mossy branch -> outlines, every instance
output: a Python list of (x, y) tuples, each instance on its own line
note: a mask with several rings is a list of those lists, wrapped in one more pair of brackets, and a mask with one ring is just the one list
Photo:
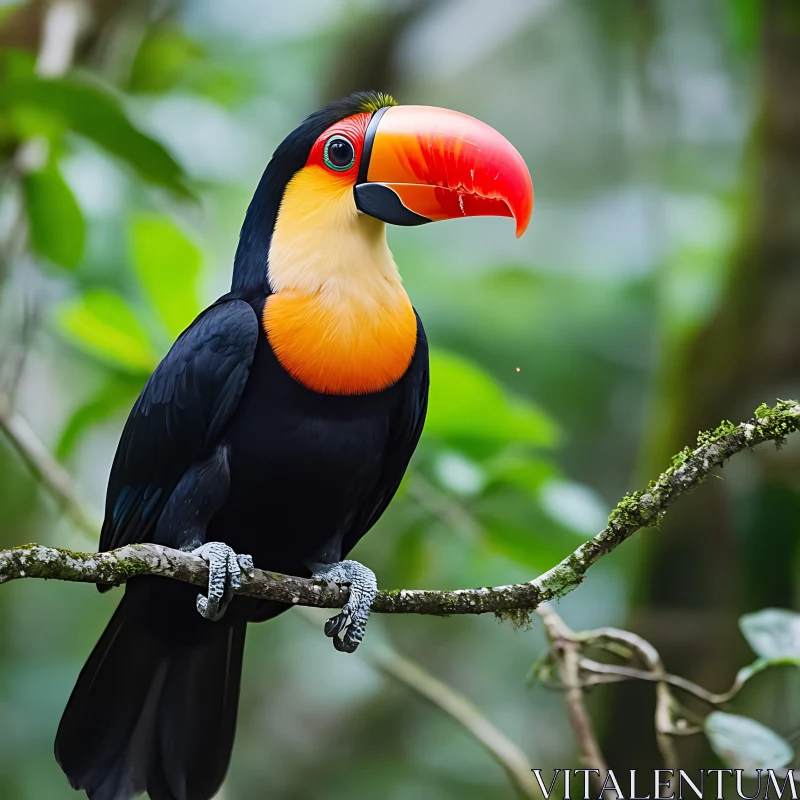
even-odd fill
[[(687, 448), (673, 458), (672, 465), (644, 490), (626, 496), (611, 513), (607, 527), (547, 572), (529, 582), (495, 587), (446, 591), (434, 590), (393, 590), (380, 592), (373, 607), (374, 612), (438, 615), (493, 613), (519, 620), (542, 603), (561, 597), (579, 586), (589, 568), (640, 529), (654, 525), (680, 496), (702, 483), (712, 470), (734, 455), (770, 440), (780, 447), (786, 437), (800, 429), (800, 403), (780, 400), (775, 407), (760, 406), (751, 420), (738, 424), (724, 422), (714, 431), (701, 433), (694, 449)], [(208, 576), (206, 563), (191, 554), (151, 544), (131, 545), (106, 553), (82, 553), (32, 544), (0, 552), (0, 582), (29, 577), (110, 584), (121, 584), (138, 575), (160, 575), (206, 587)], [(240, 594), (305, 606), (339, 608), (347, 601), (348, 591), (300, 578), (257, 570), (252, 577), (244, 576)]]

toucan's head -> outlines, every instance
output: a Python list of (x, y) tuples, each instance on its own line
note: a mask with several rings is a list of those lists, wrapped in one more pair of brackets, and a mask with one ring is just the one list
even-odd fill
[[(333, 103), (307, 118), (277, 149), (252, 200), (241, 234), (234, 276), (234, 289), (254, 288), (261, 284), (269, 294), (281, 280), (272, 265), (276, 255), (269, 250), (273, 243), (291, 251), (292, 264), (301, 264), (308, 248), (336, 248), (336, 229), (351, 248), (359, 234), (368, 241), (383, 237), (383, 223), (411, 225), (470, 216), (513, 216), (518, 237), (527, 229), (533, 204), (533, 187), (527, 167), (517, 150), (493, 128), (467, 115), (445, 109), (421, 106), (398, 106), (389, 95), (365, 91)], [(268, 261), (271, 274), (265, 286)]]
[(433, 221), (468, 216), (506, 216), (515, 218), (517, 237), (523, 233), (529, 221), (533, 203), (533, 189), (529, 173), (521, 156), (505, 138), (489, 126), (467, 115), (439, 108), (420, 106), (398, 106), (388, 97), (366, 95), (364, 99), (370, 109), (354, 114), (332, 124), (315, 140), (303, 169), (315, 172), (321, 185), (336, 193), (341, 186), (352, 190), (355, 208), (360, 212), (387, 223), (399, 225), (418, 225)]

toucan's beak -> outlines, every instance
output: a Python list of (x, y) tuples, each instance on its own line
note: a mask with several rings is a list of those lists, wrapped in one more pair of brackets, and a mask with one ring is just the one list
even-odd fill
[(534, 197), (530, 174), (520, 154), (503, 136), (489, 126), (470, 116), (440, 108), (421, 106), (398, 106), (381, 109), (373, 115), (368, 128), (355, 191), (356, 207), (362, 212), (392, 224), (417, 225), (433, 221), (470, 216), (505, 216), (515, 218), (517, 238), (526, 230), (531, 214)]

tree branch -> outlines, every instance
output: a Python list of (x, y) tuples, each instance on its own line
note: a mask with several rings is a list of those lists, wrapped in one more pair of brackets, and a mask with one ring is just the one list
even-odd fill
[[(519, 619), (545, 602), (563, 596), (581, 584), (588, 569), (641, 528), (655, 525), (677, 499), (701, 483), (713, 469), (735, 454), (770, 440), (781, 446), (788, 435), (800, 429), (800, 403), (780, 400), (775, 407), (760, 406), (750, 421), (736, 425), (726, 421), (714, 431), (700, 434), (696, 448), (686, 449), (673, 458), (672, 465), (643, 491), (627, 495), (611, 513), (608, 526), (547, 572), (530, 582), (496, 587), (446, 591), (424, 590), (380, 591), (372, 610), (383, 613), (411, 613), (437, 615), (493, 613)], [(206, 587), (207, 571), (205, 563), (189, 554), (154, 545), (133, 545), (108, 553), (81, 553), (33, 545), (0, 552), (0, 583), (26, 576), (119, 585), (136, 575), (162, 575)], [(349, 590), (329, 587), (309, 580), (256, 570), (254, 578), (244, 578), (241, 594), (302, 605), (330, 608), (340, 607), (347, 599)], [(79, 508), (71, 490), (52, 478), (59, 473), (43, 467), (47, 460), (29, 428), (9, 424), (8, 412), (0, 415), (0, 427), (50, 491), (73, 508)]]
[(376, 654), (369, 654), (368, 659), (383, 672), (414, 691), (455, 720), (503, 767), (519, 796), (533, 800), (539, 800), (543, 796), (531, 771), (528, 759), (519, 747), (509, 739), (492, 723), (464, 696), (426, 671), (421, 666), (392, 650)]
[(589, 776), (596, 790), (602, 797), (604, 781), (602, 777), (609, 769), (599, 745), (590, 716), (585, 703), (584, 688), (580, 675), (581, 645), (574, 633), (554, 610), (547, 605), (543, 605), (536, 610), (543, 621), (562, 685), (565, 689), (565, 701), (569, 720), (578, 748), (581, 762), (586, 769), (597, 770)]
[[(0, 430), (6, 437), (33, 476), (48, 492), (79, 529), (93, 538), (97, 537), (99, 522), (92, 520), (85, 510), (72, 477), (53, 457), (47, 448), (36, 435), (26, 420), (13, 410), (10, 400), (4, 394), (0, 394)], [(0, 574), (0, 583), (5, 578)]]
[[(86, 11), (82, 0), (56, 0), (49, 5), (44, 19), (41, 40), (35, 66), (36, 73), (42, 78), (55, 78), (65, 74), (71, 67)], [(37, 136), (22, 143), (15, 153), (14, 166), (20, 174), (40, 169), (47, 161), (50, 149), (48, 140), (42, 136)]]
[[(528, 758), (519, 747), (497, 728), (466, 696), (434, 676), (422, 665), (402, 655), (385, 642), (375, 647), (374, 630), (368, 647), (358, 649), (355, 654), (373, 667), (428, 702), (460, 725), (505, 771), (518, 796), (527, 800), (544, 800), (544, 796), (532, 772)], [(297, 613), (318, 631), (322, 620), (317, 612), (308, 608), (300, 608)]]
[[(489, 588), (434, 591), (407, 589), (379, 592), (372, 610), (383, 613), (448, 615), (493, 613), (513, 617), (526, 614), (545, 602), (569, 593), (581, 584), (588, 569), (640, 529), (657, 523), (677, 499), (704, 481), (712, 470), (737, 453), (772, 440), (779, 447), (790, 434), (800, 429), (800, 404), (795, 400), (781, 400), (775, 407), (760, 406), (751, 420), (736, 425), (725, 421), (716, 430), (700, 434), (695, 449), (687, 448), (672, 459), (672, 465), (643, 491), (627, 495), (610, 514), (608, 526), (550, 570), (529, 582)], [(30, 577), (98, 583), (120, 584), (137, 575), (162, 575), (206, 587), (208, 574), (205, 562), (186, 553), (155, 545), (132, 545), (107, 553), (81, 553), (33, 545), (0, 552), (0, 582)], [(256, 570), (254, 578), (245, 578), (240, 593), (256, 597), (321, 608), (340, 608), (349, 595), (347, 589), (335, 589), (309, 580)], [(8, 424), (19, 417), (6, 411), (0, 414), (0, 427), (47, 488), (70, 507), (79, 508), (71, 488), (52, 478), (61, 474), (44, 466), (46, 452), (26, 426)]]

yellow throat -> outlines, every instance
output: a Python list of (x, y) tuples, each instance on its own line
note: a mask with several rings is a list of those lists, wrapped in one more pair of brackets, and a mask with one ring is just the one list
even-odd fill
[(350, 183), (318, 167), (310, 166), (298, 171), (286, 188), (271, 241), (269, 263), (270, 294), (263, 311), (263, 327), (280, 364), (297, 382), (318, 393), (342, 395), (367, 394), (385, 389), (404, 376), (414, 354), (417, 333), (416, 318), (386, 241), (384, 223), (357, 212)]

